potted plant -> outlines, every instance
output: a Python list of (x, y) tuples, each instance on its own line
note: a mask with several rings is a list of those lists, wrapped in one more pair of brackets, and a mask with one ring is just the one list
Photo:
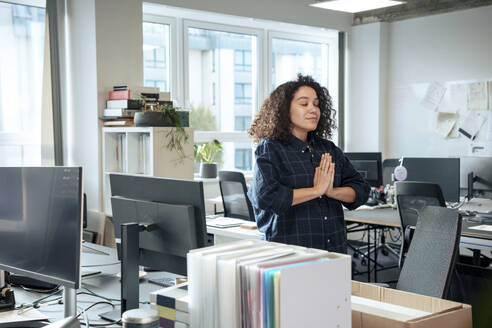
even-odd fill
[(185, 111), (181, 111), (176, 107), (170, 104), (162, 104), (158, 102), (147, 102), (145, 97), (141, 96), (142, 111), (135, 113), (134, 120), (135, 126), (155, 126), (174, 127), (167, 135), (169, 140), (166, 146), (169, 150), (178, 152), (179, 156), (179, 161), (182, 162), (186, 156), (182, 145), (188, 142), (188, 136), (184, 128), (189, 126), (189, 112)]
[(217, 178), (217, 162), (220, 155), (223, 149), (222, 144), (218, 140), (214, 139), (213, 141), (206, 143), (198, 145), (196, 149), (195, 156), (195, 160), (198, 159), (201, 161), (200, 168), (200, 178)]

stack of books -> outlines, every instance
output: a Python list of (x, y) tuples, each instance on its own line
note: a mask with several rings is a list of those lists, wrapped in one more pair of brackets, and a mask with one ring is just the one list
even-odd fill
[(188, 305), (189, 301), (188, 292), (188, 286), (186, 282), (178, 285), (162, 289), (151, 293), (151, 303), (155, 304), (160, 318), (160, 328), (189, 328), (189, 318)]
[(244, 240), (234, 243), (225, 244), (189, 251), (187, 258), (190, 326), (196, 328), (231, 328), (252, 327), (265, 328), (324, 327), (328, 325), (334, 327), (351, 327), (351, 259), (349, 255), (333, 253), (321, 250), (255, 240)]
[(145, 99), (145, 104), (147, 107), (158, 104), (172, 105), (169, 92), (160, 92), (159, 88), (149, 87), (138, 87), (130, 89), (127, 85), (121, 85), (117, 86), (113, 86), (113, 90), (109, 91), (105, 109), (104, 110), (103, 117), (101, 117), (104, 126), (134, 126), (133, 118), (136, 112), (142, 111), (143, 101), (141, 100)]

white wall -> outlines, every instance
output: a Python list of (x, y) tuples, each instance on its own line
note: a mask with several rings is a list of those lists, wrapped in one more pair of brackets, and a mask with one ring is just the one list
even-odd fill
[(492, 80), (492, 18), (492, 5), (457, 12), (401, 21), (388, 24), (387, 30), (379, 23), (355, 26), (349, 36), (349, 103), (347, 107), (346, 136), (347, 149), (351, 151), (382, 151), (385, 157), (412, 156), (440, 156), (455, 155), (458, 147), (462, 153), (468, 143), (464, 138), (448, 140), (439, 137), (433, 130), (432, 124), (435, 113), (420, 107), (412, 88), (416, 84), (437, 81)]
[(67, 2), (67, 10), (69, 26), (68, 31), (67, 55), (70, 75), (68, 86), (69, 102), (64, 124), (64, 159), (65, 165), (82, 165), (84, 169), (84, 188), (88, 198), (88, 209), (97, 211), (100, 207), (99, 168), (99, 154), (97, 150), (99, 146), (97, 90), (96, 45), (95, 14), (95, 0), (72, 0)]
[(386, 102), (386, 91), (387, 57), (388, 23), (376, 23), (374, 24), (362, 25), (354, 27), (348, 36), (348, 44), (347, 55), (349, 64), (348, 75), (348, 91), (349, 99), (346, 107), (345, 132), (345, 151), (383, 151), (383, 144), (386, 128), (385, 106)]
[[(176, 7), (206, 11), (275, 21), (311, 26), (321, 27), (346, 31), (351, 29), (353, 15), (351, 14), (322, 9), (309, 6), (314, 0), (251, 0), (247, 1), (241, 0), (149, 0), (145, 2), (158, 3)], [(255, 27), (253, 20), (251, 27)]]
[(402, 155), (423, 156), (443, 156), (461, 154), (466, 154), (469, 141), (463, 137), (456, 139), (442, 139), (434, 131), (433, 126), (436, 114), (420, 106), (405, 106), (416, 101), (412, 94), (414, 84), (436, 81), (492, 80), (492, 5), (458, 12), (399, 22), (392, 24), (389, 42), (389, 50), (391, 57), (389, 68), (388, 111), (388, 136), (387, 151), (393, 157)]

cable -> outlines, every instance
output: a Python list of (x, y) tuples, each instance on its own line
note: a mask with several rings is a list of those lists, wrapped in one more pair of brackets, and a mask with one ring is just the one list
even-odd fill
[(81, 286), (81, 287), (86, 290), (86, 291), (94, 296), (101, 298), (107, 301), (113, 301), (120, 302), (120, 299), (109, 298), (102, 295), (96, 293), (91, 290), (84, 285)]
[(107, 304), (111, 305), (113, 309), (115, 309), (115, 305), (113, 303), (106, 301), (100, 301), (92, 304), (86, 308), (81, 311), (76, 317), (77, 318), (82, 314), (86, 312), (93, 307), (100, 304)]

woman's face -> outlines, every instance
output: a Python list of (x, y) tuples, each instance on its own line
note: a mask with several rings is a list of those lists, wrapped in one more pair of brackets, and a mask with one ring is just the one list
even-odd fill
[(290, 115), (292, 134), (304, 141), (307, 136), (307, 133), (316, 129), (320, 116), (319, 101), (316, 93), (314, 89), (308, 86), (302, 86), (295, 93), (290, 105)]

